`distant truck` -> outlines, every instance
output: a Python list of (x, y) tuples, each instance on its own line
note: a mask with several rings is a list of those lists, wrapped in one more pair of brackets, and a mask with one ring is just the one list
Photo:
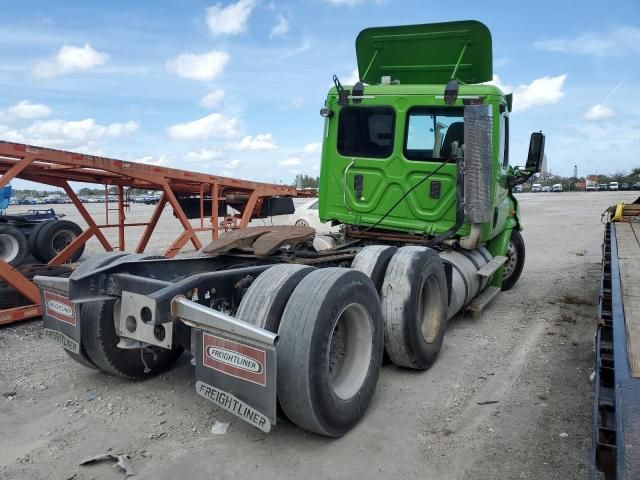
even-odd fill
[(562, 192), (563, 190), (562, 184), (558, 183), (559, 184), (554, 184), (552, 187), (552, 192)]
[(531, 192), (535, 193), (537, 192), (541, 192), (542, 190), (542, 185), (540, 184), (534, 183), (532, 186)]
[(586, 183), (586, 191), (597, 191), (597, 184), (595, 181), (591, 180), (587, 180)]
[(609, 190), (612, 191), (617, 191), (619, 190), (619, 186), (618, 182), (613, 181), (609, 183)]

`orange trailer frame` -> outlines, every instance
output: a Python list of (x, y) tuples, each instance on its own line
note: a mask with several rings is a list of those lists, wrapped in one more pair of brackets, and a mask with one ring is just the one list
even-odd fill
[[(264, 200), (276, 196), (296, 197), (298, 193), (295, 187), (255, 182), (115, 159), (16, 143), (0, 141), (0, 189), (17, 178), (62, 188), (89, 227), (51, 261), (49, 265), (59, 265), (68, 261), (75, 251), (95, 236), (106, 251), (114, 251), (113, 247), (101, 230), (107, 228), (118, 228), (118, 250), (125, 251), (125, 227), (142, 226), (146, 227), (137, 244), (135, 253), (143, 253), (166, 205), (170, 205), (184, 230), (165, 250), (164, 255), (172, 258), (190, 241), (196, 249), (203, 248), (196, 232), (211, 231), (212, 239), (217, 239), (219, 228), (245, 228), (251, 219), (259, 216)], [(37, 286), (0, 258), (0, 276), (34, 304), (0, 311), (0, 325), (41, 316), (40, 296)], [(105, 198), (105, 224), (97, 224), (69, 184), (70, 181), (105, 185), (105, 197), (109, 186), (117, 186), (117, 208), (110, 210), (108, 198)], [(126, 208), (125, 187), (161, 191), (161, 196), (148, 222), (142, 223), (126, 223)], [(177, 198), (185, 195), (200, 196), (200, 227), (195, 227), (191, 224)], [(218, 204), (228, 195), (247, 199), (245, 204), (240, 206), (240, 214), (228, 217), (219, 225)], [(211, 204), (210, 226), (205, 226), (205, 196), (209, 196)], [(109, 211), (118, 211), (118, 223), (109, 223)]]

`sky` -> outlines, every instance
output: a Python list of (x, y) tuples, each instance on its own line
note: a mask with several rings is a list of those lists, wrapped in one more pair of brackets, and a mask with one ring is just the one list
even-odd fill
[[(0, 0), (0, 139), (253, 180), (291, 183), (297, 173), (318, 175), (323, 122), (319, 114), (334, 73), (347, 85), (357, 77), (354, 42), (359, 31), (367, 27), (472, 19), (486, 23), (493, 35), (494, 82), (515, 96), (511, 122), (511, 163), (524, 165), (530, 132), (545, 131), (548, 168), (554, 173), (569, 176), (577, 164), (579, 176), (624, 171), (640, 166), (640, 3), (636, 0), (585, 1), (459, 1), (447, 4), (425, 0), (309, 0), (139, 1), (111, 0), (107, 2)], [(30, 183), (16, 180), (13, 188), (26, 188)]]

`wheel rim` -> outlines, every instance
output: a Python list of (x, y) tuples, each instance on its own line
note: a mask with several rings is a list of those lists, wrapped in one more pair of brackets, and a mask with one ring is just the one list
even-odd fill
[(73, 232), (67, 230), (63, 230), (56, 233), (53, 237), (51, 241), (52, 246), (55, 252), (58, 253), (65, 249), (67, 246), (75, 240), (76, 236)]
[(329, 352), (329, 381), (334, 392), (341, 400), (349, 400), (359, 391), (365, 380), (371, 360), (373, 332), (371, 316), (362, 305), (350, 304), (344, 308), (339, 315), (331, 335), (331, 342)]
[(513, 273), (517, 264), (518, 256), (516, 248), (510, 240), (508, 247), (506, 257), (507, 255), (507, 260), (504, 265), (503, 275), (503, 279), (509, 278)]
[(422, 303), (421, 308), (422, 315), (421, 324), (421, 333), (426, 343), (433, 343), (437, 337), (440, 329), (442, 319), (441, 290), (440, 283), (435, 275), (430, 275), (425, 281), (423, 286), (421, 299)]
[(306, 220), (302, 219), (300, 219), (295, 222), (295, 226), (303, 227), (304, 226), (309, 226), (309, 224)]
[(6, 262), (10, 262), (14, 260), (17, 256), (20, 248), (17, 239), (11, 235), (7, 234), (0, 234), (0, 257)]

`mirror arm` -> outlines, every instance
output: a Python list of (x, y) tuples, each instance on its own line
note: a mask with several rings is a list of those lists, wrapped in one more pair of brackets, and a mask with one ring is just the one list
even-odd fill
[(516, 186), (524, 183), (528, 181), (536, 172), (530, 172), (524, 171), (524, 172), (516, 167), (515, 175), (511, 175), (507, 176), (507, 189), (511, 189)]

